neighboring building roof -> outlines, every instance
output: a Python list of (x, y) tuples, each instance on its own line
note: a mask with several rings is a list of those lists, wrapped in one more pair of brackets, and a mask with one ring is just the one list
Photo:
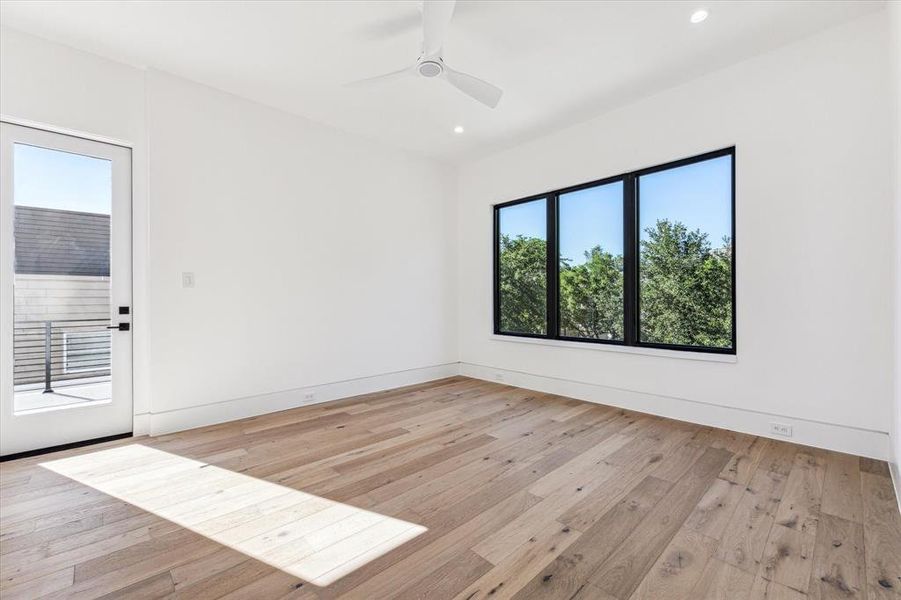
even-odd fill
[(110, 276), (110, 215), (23, 206), (15, 206), (15, 274), (42, 274), (96, 276)]

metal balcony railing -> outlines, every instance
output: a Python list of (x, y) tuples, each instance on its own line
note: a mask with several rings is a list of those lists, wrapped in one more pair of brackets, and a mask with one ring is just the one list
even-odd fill
[(58, 319), (60, 320), (18, 321), (14, 322), (14, 386), (43, 383), (45, 393), (52, 393), (54, 382), (76, 379), (109, 378), (111, 363), (111, 332), (107, 329), (108, 319)]

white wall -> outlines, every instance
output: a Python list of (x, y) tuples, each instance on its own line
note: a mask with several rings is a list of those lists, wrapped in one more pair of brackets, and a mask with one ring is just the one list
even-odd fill
[(889, 80), (893, 85), (894, 116), (893, 133), (893, 162), (892, 171), (894, 179), (895, 221), (895, 355), (894, 371), (895, 382), (893, 416), (891, 420), (892, 448), (891, 466), (896, 488), (896, 495), (901, 509), (901, 2), (890, 2), (887, 7), (891, 31), (890, 54), (892, 58), (890, 66)]
[[(893, 362), (892, 310), (892, 259), (893, 235), (890, 172), (889, 101), (886, 15), (880, 12), (629, 105), (588, 122), (463, 166), (459, 194), (461, 356), (464, 372), (491, 378), (498, 372), (515, 383), (580, 393), (586, 398), (764, 434), (770, 419), (794, 424), (796, 440), (886, 458)], [(721, 363), (501, 341), (491, 337), (491, 204), (730, 146), (737, 146), (737, 362)]]
[(144, 76), (142, 71), (6, 28), (0, 28), (0, 107), (5, 115), (111, 138), (133, 142), (144, 142)]
[[(4, 28), (0, 33), (0, 111), (4, 116), (121, 141), (133, 146), (135, 221), (135, 405), (137, 430), (159, 432), (283, 408), (318, 400), (442, 376), (457, 370), (453, 172), (447, 168), (191, 82), (126, 66)], [(180, 271), (194, 271), (196, 288), (181, 289)]]
[[(455, 282), (455, 232), (451, 190), (452, 172), (427, 160), (404, 155), (260, 105), (160, 73), (148, 73), (151, 202), (151, 368), (155, 412), (441, 364), (457, 362)], [(196, 288), (182, 289), (179, 272), (195, 272)]]

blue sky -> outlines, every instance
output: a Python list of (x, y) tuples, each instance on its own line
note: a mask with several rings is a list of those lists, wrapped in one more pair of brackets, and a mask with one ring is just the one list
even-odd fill
[[(731, 235), (731, 156), (726, 156), (640, 177), (640, 226), (642, 239), (646, 239), (645, 229), (664, 218), (684, 223), (690, 230), (699, 229), (707, 234), (713, 246), (719, 246), (723, 236)], [(623, 254), (622, 217), (622, 182), (615, 182), (607, 185), (560, 195), (560, 244), (561, 256), (572, 259), (572, 264), (584, 263), (584, 252), (597, 245), (615, 254)], [(502, 209), (500, 215), (501, 233), (509, 236), (523, 235), (545, 239), (546, 206), (543, 199)]]
[(585, 262), (584, 252), (599, 244), (603, 250), (616, 255), (623, 254), (623, 212), (622, 208), (623, 186), (622, 181), (601, 186), (564, 194), (559, 197), (560, 247), (561, 257), (570, 259), (572, 264), (580, 264)]
[(17, 205), (32, 206), (94, 213), (110, 214), (111, 202), (111, 164), (108, 160), (21, 144), (15, 144), (14, 161), (14, 198)]
[(731, 236), (731, 155), (701, 162), (644, 176), (639, 179), (640, 209), (639, 222), (642, 240), (647, 238), (646, 229), (666, 217), (672, 221), (680, 221), (691, 230), (699, 229), (708, 235), (708, 239), (714, 247), (720, 246), (723, 236)]

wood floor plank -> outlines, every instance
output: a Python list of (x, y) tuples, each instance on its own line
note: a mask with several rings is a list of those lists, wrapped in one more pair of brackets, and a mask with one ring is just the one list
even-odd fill
[(483, 435), (460, 443), (452, 445), (415, 460), (388, 470), (380, 472), (364, 480), (342, 487), (329, 490), (328, 494), (330, 498), (340, 501), (354, 497), (389, 484), (408, 475), (415, 473), (435, 464), (441, 463), (448, 459), (484, 445), (496, 438), (487, 435)]
[(151, 540), (150, 527), (142, 527), (87, 545), (46, 557), (43, 549), (39, 547), (5, 555), (0, 562), (0, 589), (42, 576), (59, 570), (66, 567), (101, 558), (133, 545)]
[(884, 461), (864, 457), (860, 457), (859, 461), (859, 466), (861, 473), (866, 473), (887, 477), (891, 476), (888, 464)]
[[(634, 470), (623, 467), (617, 467), (618, 471), (606, 480), (606, 484), (594, 490), (562, 514), (559, 518), (562, 522), (580, 531), (587, 531), (605, 514), (608, 509), (621, 500), (654, 471), (647, 464)], [(671, 482), (654, 477), (654, 479), (670, 484)]]
[(816, 538), (812, 535), (788, 528), (777, 523), (772, 526), (763, 557), (759, 573), (765, 579), (776, 582), (803, 593), (807, 592), (813, 561), (813, 552)]
[(808, 590), (808, 597), (814, 600), (827, 600), (853, 598), (858, 599), (866, 599), (864, 544), (862, 525), (827, 513), (822, 513), (818, 527), (812, 572)]
[(32, 547), (47, 544), (51, 541), (98, 528), (103, 524), (103, 515), (98, 513), (92, 515), (38, 531), (5, 539), (0, 539), (0, 555)]
[(147, 558), (124, 567), (106, 572), (101, 575), (75, 582), (71, 587), (54, 594), (49, 594), (47, 598), (70, 598), (74, 599), (97, 598), (117, 591), (156, 575), (168, 571), (177, 566), (200, 558), (215, 551), (219, 547), (214, 542), (198, 537), (193, 541), (171, 548), (166, 552), (158, 552)]
[[(199, 600), (211, 600), (225, 596), (263, 579), (277, 570), (267, 564), (251, 559), (244, 558), (237, 564), (221, 572), (214, 573), (189, 585), (182, 585), (177, 588), (179, 598)], [(280, 577), (279, 579), (294, 579), (287, 577)]]
[(526, 491), (528, 485), (572, 458), (572, 453), (562, 448), (513, 471), (493, 484), (481, 490), (473, 490), (469, 497), (420, 522), (428, 528), (427, 532), (412, 542), (398, 548), (337, 582), (328, 589), (329, 597), (339, 596), (354, 590), (352, 597), (362, 592), (353, 589), (359, 586), (373, 597), (383, 597), (396, 587), (396, 580), (403, 573), (422, 573), (416, 566), (424, 561), (436, 568), (447, 561), (460, 548), (454, 544), (462, 544), (469, 548), (493, 530), (501, 527), (540, 500)]
[[(522, 490), (504, 498), (487, 509), (462, 516), (457, 513), (446, 515), (443, 521), (433, 521), (428, 532), (410, 543), (368, 564), (324, 591), (322, 596), (328, 598), (339, 597), (343, 599), (390, 597), (405, 586), (413, 584), (428, 574), (429, 569), (437, 568), (456, 556), (462, 548), (470, 548), (478, 543), (491, 531), (501, 528), (521, 513), (538, 503), (540, 499)], [(429, 565), (428, 569), (423, 569), (421, 565)]]
[(794, 466), (797, 453), (806, 450), (802, 447), (794, 444), (768, 439), (765, 447), (758, 464), (758, 469), (788, 476)]
[(468, 550), (457, 553), (455, 557), (410, 586), (397, 591), (403, 596), (411, 598), (451, 598), (461, 586), (466, 586), (491, 570), (493, 565), (472, 551)]
[(669, 481), (674, 483), (679, 481), (691, 467), (704, 453), (707, 448), (692, 444), (686, 443), (666, 453), (660, 461), (653, 467), (652, 472), (655, 477)]
[(69, 566), (54, 572), (43, 575), (2, 589), (2, 596), (4, 600), (28, 600), (66, 589), (74, 583), (74, 566)]
[(595, 445), (564, 465), (535, 482), (529, 489), (532, 494), (542, 497), (546, 497), (570, 482), (576, 479), (587, 470), (594, 471), (608, 472), (612, 470), (605, 463), (604, 459), (628, 442), (630, 438), (619, 434), (615, 434), (605, 440)]
[(740, 453), (747, 453), (747, 451), (754, 443), (756, 436), (730, 430), (711, 428), (706, 433), (707, 444), (712, 447), (725, 449), (735, 454)]
[(780, 504), (775, 514), (776, 524), (810, 535), (815, 535), (821, 507), (826, 464), (822, 452), (801, 451), (796, 454), (793, 468), (788, 476)]
[(860, 493), (860, 463), (859, 458), (851, 455), (834, 453), (830, 458), (826, 467), (824, 483), (824, 491), (821, 506), (821, 511), (841, 518), (859, 523), (862, 523), (862, 503)]
[(687, 474), (671, 487), (661, 500), (629, 535), (589, 578), (590, 583), (614, 597), (626, 600), (638, 586), (658, 557), (664, 550), (716, 476), (733, 455), (729, 452), (721, 449), (708, 448), (690, 469)]
[(747, 600), (805, 600), (807, 595), (777, 583), (758, 576), (755, 580)]
[(496, 566), (456, 595), (454, 600), (495, 600), (511, 597), (523, 587), (542, 569), (546, 567), (558, 555), (579, 538), (580, 533), (556, 521), (551, 521), (516, 547), (508, 548), (500, 559), (490, 561)]
[(125, 599), (132, 600), (149, 600), (161, 598), (173, 593), (175, 589), (170, 572), (166, 571), (161, 573), (99, 597), (103, 600)]
[(901, 514), (898, 510), (891, 480), (879, 471), (875, 474), (870, 471), (861, 473), (864, 520), (864, 537), (867, 590), (870, 600), (901, 600)]
[(200, 559), (174, 567), (169, 570), (176, 592), (184, 590), (206, 579), (211, 580), (207, 583), (215, 585), (219, 579), (228, 579), (227, 571), (249, 560), (255, 563), (245, 555), (231, 548), (224, 547)]
[[(317, 597), (315, 590), (311, 591), (310, 585), (290, 575), (279, 570), (271, 568), (267, 571), (260, 571), (259, 575), (247, 576), (248, 583), (223, 595), (216, 596), (217, 600), (250, 600), (267, 598), (288, 598), (305, 600)], [(182, 595), (186, 600), (191, 596)]]
[(693, 600), (734, 600), (747, 597), (752, 587), (755, 577), (744, 570), (713, 557), (709, 560), (690, 595)]
[(725, 480), (740, 484), (747, 484), (756, 471), (768, 442), (765, 438), (755, 437), (742, 437), (737, 440), (746, 443), (733, 446), (733, 457), (720, 474), (719, 477)]
[(721, 540), (729, 522), (746, 490), (746, 486), (730, 481), (717, 478), (708, 489), (686, 521), (685, 527), (716, 540)]
[(720, 560), (746, 571), (752, 575), (756, 575), (774, 519), (775, 514), (779, 506), (786, 478), (781, 474), (764, 471), (757, 471), (751, 480), (724, 532), (717, 555)]
[(691, 529), (682, 528), (661, 554), (646, 576), (642, 578), (629, 600), (656, 600), (663, 597), (673, 600), (691, 600), (690, 595), (708, 562), (715, 553), (718, 541)]
[(648, 415), (465, 377), (449, 378), (157, 437), (133, 438), (0, 463), (0, 595), (5, 598), (218, 598), (306, 600), (561, 598), (569, 600), (667, 600), (717, 598), (736, 600), (900, 599), (901, 594), (901, 522), (887, 466), (881, 462)]
[(539, 573), (514, 596), (518, 599), (533, 598), (569, 598), (588, 582), (589, 578), (603, 562), (630, 534), (635, 528), (665, 495), (672, 484), (652, 477), (647, 477), (624, 498), (598, 519), (591, 528), (584, 532), (580, 538), (548, 566)]
[(534, 534), (550, 525), (558, 523), (557, 518), (568, 509), (578, 503), (594, 490), (606, 485), (619, 472), (617, 468), (608, 465), (598, 466), (580, 474), (580, 478), (572, 481), (545, 497), (538, 503), (520, 515), (503, 528), (495, 532), (473, 548), (479, 554), (494, 564), (498, 564), (517, 548), (521, 547), (533, 538)]

